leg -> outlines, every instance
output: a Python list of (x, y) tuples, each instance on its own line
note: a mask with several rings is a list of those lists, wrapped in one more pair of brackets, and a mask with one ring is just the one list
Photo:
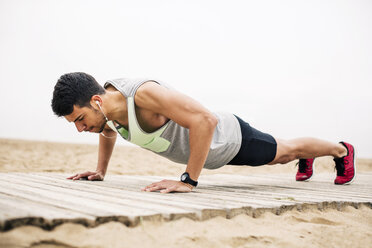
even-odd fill
[(277, 152), (274, 160), (269, 163), (271, 165), (280, 163), (281, 164), (287, 163), (296, 159), (304, 159), (330, 155), (336, 158), (342, 157), (346, 155), (347, 151), (345, 147), (339, 143), (333, 143), (326, 141), (314, 138), (296, 138), (298, 139), (285, 140), (279, 139), (275, 139), (277, 143)]

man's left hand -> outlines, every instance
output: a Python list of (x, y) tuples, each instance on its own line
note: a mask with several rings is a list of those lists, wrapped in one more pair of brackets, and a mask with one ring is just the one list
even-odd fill
[(193, 186), (189, 184), (184, 183), (180, 181), (170, 180), (165, 180), (164, 178), (164, 180), (157, 182), (151, 184), (142, 189), (142, 191), (152, 192), (155, 191), (160, 191), (160, 193), (180, 192), (188, 192), (192, 191)]

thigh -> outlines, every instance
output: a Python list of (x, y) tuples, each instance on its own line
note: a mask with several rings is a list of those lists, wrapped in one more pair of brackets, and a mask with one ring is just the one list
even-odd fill
[(238, 153), (228, 164), (233, 165), (244, 165), (257, 166), (267, 164), (272, 161), (276, 155), (277, 145), (275, 139), (271, 135), (262, 132), (252, 127), (247, 123), (237, 117), (241, 128), (242, 134), (242, 141), (240, 149)]

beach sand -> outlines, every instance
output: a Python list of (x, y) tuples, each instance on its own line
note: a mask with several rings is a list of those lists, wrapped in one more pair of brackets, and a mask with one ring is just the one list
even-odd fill
[[(354, 247), (372, 247), (372, 208), (363, 206), (358, 209), (347, 207), (341, 210), (329, 209), (321, 211), (315, 208), (301, 211), (291, 210), (279, 215), (267, 212), (256, 218), (245, 215), (238, 215), (231, 219), (218, 217), (203, 221), (195, 221), (185, 218), (174, 221), (144, 221), (135, 227), (127, 227), (123, 224), (112, 222), (106, 223), (94, 228), (88, 228), (78, 224), (63, 224), (50, 231), (43, 230), (37, 227), (29, 226), (20, 227), (7, 232), (0, 233), (0, 247), (137, 247)], [(94, 170), (96, 165), (98, 147), (94, 145), (71, 144), (4, 139), (0, 139), (0, 172), (37, 172), (72, 173)], [(116, 146), (108, 170), (107, 174), (147, 175), (178, 176), (184, 172), (185, 165), (177, 164), (140, 148), (123, 146)], [(294, 162), (284, 165), (252, 167), (244, 166), (226, 166), (217, 170), (203, 170), (203, 175), (214, 174), (231, 174), (250, 175), (256, 173), (292, 173), (294, 178), (297, 169)], [(335, 173), (332, 158), (324, 157), (315, 160), (315, 172), (322, 172)], [(372, 172), (372, 159), (358, 159), (358, 172)]]

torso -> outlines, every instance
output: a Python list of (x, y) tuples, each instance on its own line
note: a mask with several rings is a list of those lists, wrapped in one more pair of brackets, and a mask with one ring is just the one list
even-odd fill
[[(142, 130), (148, 133), (151, 133), (157, 130), (168, 122), (170, 120), (167, 117), (146, 109), (141, 108), (136, 105), (135, 108), (136, 116), (138, 123)], [(124, 117), (114, 121), (128, 130), (128, 113), (125, 113)], [(111, 85), (106, 88), (106, 89), (111, 91), (115, 91), (121, 94), (116, 88)], [(136, 99), (136, 95), (135, 97), (134, 101)]]
[(146, 109), (143, 109), (136, 106), (135, 109), (137, 119), (138, 123), (142, 130), (148, 133), (151, 133), (155, 131), (164, 125), (169, 120), (168, 118), (164, 116)]

